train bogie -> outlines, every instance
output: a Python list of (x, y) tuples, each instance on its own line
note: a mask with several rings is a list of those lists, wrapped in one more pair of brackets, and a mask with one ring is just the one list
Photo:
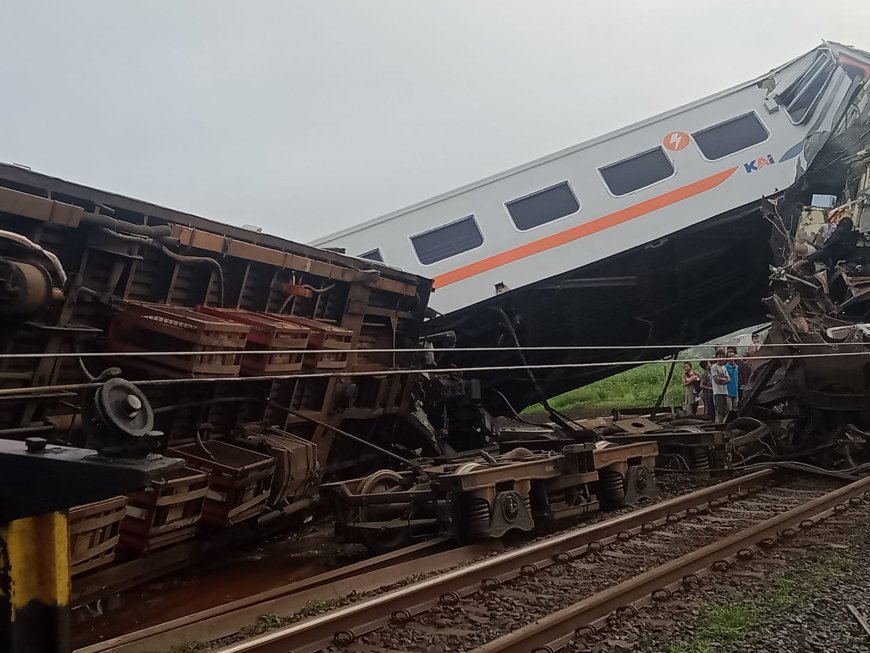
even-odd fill
[(654, 443), (641, 443), (603, 447), (592, 444), (570, 444), (557, 451), (532, 451), (522, 446), (494, 456), (489, 454), (420, 467), (414, 472), (395, 473), (384, 469), (366, 477), (323, 486), (335, 505), (336, 533), (340, 541), (361, 543), (378, 552), (436, 534), (461, 542), (501, 537), (512, 531), (525, 532), (598, 511), (600, 506), (617, 508), (655, 497), (654, 464), (658, 449)]

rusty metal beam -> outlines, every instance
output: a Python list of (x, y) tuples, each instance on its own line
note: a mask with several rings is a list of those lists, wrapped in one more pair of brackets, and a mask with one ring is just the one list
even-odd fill
[(172, 236), (178, 239), (181, 245), (215, 253), (263, 263), (285, 269), (290, 269), (305, 272), (329, 279), (350, 282), (359, 282), (387, 291), (412, 296), (416, 293), (417, 288), (414, 284), (383, 278), (379, 271), (372, 269), (361, 270), (354, 266), (336, 264), (270, 247), (239, 240), (223, 234), (201, 230), (175, 224), (172, 231)]
[(71, 227), (78, 227), (81, 217), (85, 212), (82, 208), (72, 205), (6, 188), (0, 187), (0, 212), (13, 214), (48, 223)]

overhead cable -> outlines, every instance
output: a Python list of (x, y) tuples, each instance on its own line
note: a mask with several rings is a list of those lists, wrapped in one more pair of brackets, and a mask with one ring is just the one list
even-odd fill
[[(723, 348), (736, 346), (714, 343), (698, 345), (675, 344), (649, 345), (603, 345), (475, 347), (455, 348), (361, 348), (339, 349), (270, 349), (256, 350), (250, 349), (228, 350), (150, 351), (102, 352), (59, 352), (0, 353), (0, 359), (85, 358), (105, 358), (187, 356), (213, 354), (272, 355), (276, 354), (333, 355), (340, 353), (378, 354), (415, 353), (492, 353), (521, 351), (525, 352), (540, 351), (631, 351), (636, 350), (656, 351), (673, 349), (681, 351), (700, 348)], [(813, 342), (801, 343), (760, 344), (755, 346), (760, 348), (807, 347), (823, 347), (834, 348), (844, 346), (870, 345), (862, 342)], [(681, 358), (679, 362), (709, 360), (715, 356), (711, 355), (703, 358), (693, 359)], [(744, 355), (737, 358), (770, 358), (773, 356), (751, 356)], [(671, 362), (671, 358), (663, 362)], [(623, 364), (627, 361), (619, 361)]]
[[(510, 371), (533, 369), (569, 369), (607, 367), (624, 367), (628, 365), (636, 365), (639, 361), (597, 361), (589, 362), (526, 365), (485, 366), (434, 368), (370, 370), (362, 371), (336, 371), (256, 376), (219, 376), (184, 378), (147, 379), (134, 381), (139, 386), (187, 385), (191, 384), (247, 382), (340, 377), (376, 377), (418, 374), (454, 374), (458, 373)], [(0, 389), (0, 398), (9, 395), (36, 395), (49, 392), (74, 391), (99, 386), (99, 383), (75, 383), (54, 385)], [(765, 356), (764, 360), (784, 360), (847, 357), (870, 357), (870, 351), (863, 352), (828, 352), (817, 354), (806, 354)], [(674, 359), (656, 359), (642, 362), (642, 364), (670, 364)], [(700, 362), (708, 359), (688, 358), (680, 362)]]

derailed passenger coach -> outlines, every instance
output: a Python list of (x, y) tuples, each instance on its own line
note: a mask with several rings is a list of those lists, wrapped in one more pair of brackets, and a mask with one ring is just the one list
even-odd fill
[[(837, 170), (843, 149), (860, 148), (861, 129), (869, 123), (865, 82), (870, 73), (870, 53), (828, 41), (813, 50), (753, 80), (609, 134), (315, 241), (320, 246), (334, 247), (434, 278), (435, 289), (429, 305), (441, 314), (426, 326), (429, 334), (455, 332), (457, 348), (511, 346), (626, 346), (623, 351), (465, 352), (442, 356), (439, 362), (468, 366), (487, 364), (615, 363), (601, 366), (479, 374), (486, 388), (483, 399), (490, 411), (505, 414), (616, 372), (621, 366), (674, 353), (673, 345), (705, 342), (765, 320), (762, 298), (768, 293), (767, 268), (778, 256), (770, 240), (790, 228), (788, 202), (809, 201), (809, 192), (838, 192), (842, 182)], [(770, 206), (784, 199), (779, 216)], [(641, 352), (630, 348), (636, 345), (654, 346)]]

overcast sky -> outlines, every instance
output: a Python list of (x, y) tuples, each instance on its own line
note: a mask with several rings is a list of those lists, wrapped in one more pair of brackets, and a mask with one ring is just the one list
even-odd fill
[(140, 0), (72, 1), (0, 0), (0, 161), (23, 164), (41, 172), (235, 224), (249, 223), (302, 242), (415, 202), (753, 78), (818, 45), (823, 38), (870, 49), (870, 2), (795, 0), (790, 2), (680, 1), (415, 0), (313, 1)]

